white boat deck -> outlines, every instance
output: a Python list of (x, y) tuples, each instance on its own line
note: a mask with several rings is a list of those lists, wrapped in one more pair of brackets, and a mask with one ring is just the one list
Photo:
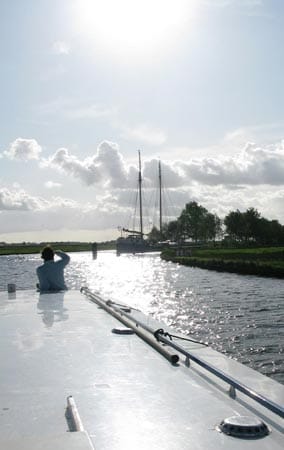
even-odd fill
[[(112, 329), (124, 327), (121, 323), (78, 291), (53, 294), (40, 294), (34, 291), (18, 291), (14, 294), (0, 293), (1, 380), (0, 385), (0, 450), (55, 450), (74, 449), (123, 450), (128, 449), (199, 450), (241, 449), (274, 450), (283, 448), (283, 419), (251, 399), (238, 392), (235, 400), (228, 395), (229, 385), (193, 363), (187, 368), (182, 354), (178, 364), (172, 365), (159, 353), (135, 334), (123, 335), (113, 333)], [(210, 349), (197, 344), (181, 342), (180, 344), (249, 387), (282, 406), (284, 402), (284, 386)], [(221, 421), (232, 416), (256, 416), (269, 427), (270, 432), (267, 436), (255, 439), (245, 439), (226, 435), (216, 429)], [(69, 395), (74, 397), (84, 431), (70, 431), (65, 415), (66, 400)], [(143, 314), (133, 312), (141, 321)], [(146, 323), (160, 326), (146, 318)]]

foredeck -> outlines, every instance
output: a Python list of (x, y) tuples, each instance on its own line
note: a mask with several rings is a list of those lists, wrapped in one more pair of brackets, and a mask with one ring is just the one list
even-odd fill
[[(159, 353), (135, 334), (120, 335), (112, 332), (113, 328), (121, 328), (122, 324), (78, 291), (53, 294), (40, 294), (34, 291), (19, 291), (14, 294), (0, 293), (1, 380), (0, 387), (0, 448), (4, 450), (95, 449), (103, 450), (152, 449), (184, 450), (189, 449), (244, 449), (283, 449), (283, 419), (242, 394), (237, 393), (236, 399), (232, 399), (228, 393), (229, 385), (192, 362), (187, 368), (182, 354), (178, 364), (172, 365)], [(210, 349), (194, 343), (187, 343), (186, 348), (241, 382), (282, 406), (284, 402), (284, 387), (246, 367)], [(267, 436), (256, 439), (243, 439), (225, 435), (217, 429), (221, 421), (232, 416), (256, 416), (266, 423), (270, 431)], [(67, 399), (71, 394), (75, 400), (82, 424), (83, 431), (71, 431), (65, 416)], [(133, 312), (141, 321), (143, 314)], [(151, 319), (144, 318), (147, 324), (152, 323)]]

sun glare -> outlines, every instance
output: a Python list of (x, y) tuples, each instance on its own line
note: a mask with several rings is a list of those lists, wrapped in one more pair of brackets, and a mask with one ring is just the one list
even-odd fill
[(141, 55), (158, 51), (177, 38), (179, 34), (188, 22), (192, 15), (194, 0), (80, 0), (76, 9), (76, 21), (81, 33), (85, 35), (88, 39), (92, 39), (94, 44), (105, 51), (110, 51), (118, 56), (139, 54)]

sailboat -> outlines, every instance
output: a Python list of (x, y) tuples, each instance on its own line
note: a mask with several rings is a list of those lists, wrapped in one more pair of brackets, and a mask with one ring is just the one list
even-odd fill
[[(143, 215), (142, 192), (142, 182), (141, 159), (141, 155), (140, 150), (138, 151), (139, 163), (138, 179), (139, 207), (139, 230), (130, 230), (126, 228), (122, 228), (123, 232), (127, 233), (127, 237), (119, 237), (116, 242), (116, 250), (118, 256), (123, 253), (141, 253), (157, 251), (161, 250), (161, 244), (152, 244), (149, 240), (145, 239), (146, 234), (144, 233), (143, 226)], [(160, 232), (162, 229), (162, 195), (161, 188), (162, 184), (161, 177), (161, 164), (159, 160), (159, 212), (160, 218), (159, 222), (160, 226)]]

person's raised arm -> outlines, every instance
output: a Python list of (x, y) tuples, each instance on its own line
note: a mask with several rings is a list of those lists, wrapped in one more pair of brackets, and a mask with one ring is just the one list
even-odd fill
[(60, 250), (57, 250), (54, 252), (55, 254), (56, 255), (61, 258), (61, 259), (64, 263), (64, 265), (67, 265), (68, 264), (70, 260), (70, 256), (64, 252)]

